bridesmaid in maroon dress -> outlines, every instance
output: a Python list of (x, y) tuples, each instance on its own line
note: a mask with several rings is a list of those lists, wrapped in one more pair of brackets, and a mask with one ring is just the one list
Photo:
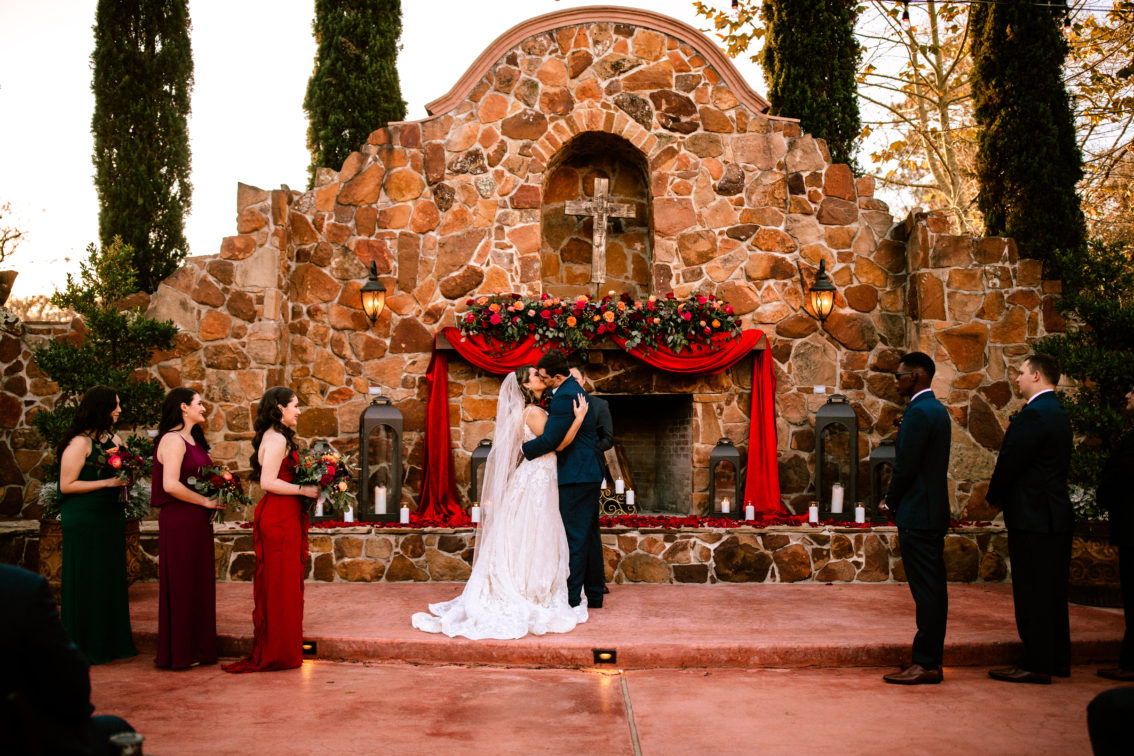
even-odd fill
[(174, 388), (164, 399), (153, 463), (152, 506), (159, 509), (159, 563), (160, 583), (158, 648), (155, 665), (178, 670), (201, 664), (208, 665), (217, 662), (214, 546), (212, 516), (219, 505), (217, 499), (209, 499), (189, 487), (187, 478), (200, 475), (201, 468), (212, 464), (202, 426), (206, 412), (199, 394), (187, 388)]
[(254, 577), (254, 636), (251, 656), (222, 668), (226, 671), (235, 673), (296, 668), (302, 664), (302, 630), (304, 577), (307, 548), (308, 518), (299, 497), (316, 498), (319, 489), (313, 485), (301, 486), (292, 482), (298, 457), (294, 430), (300, 413), (297, 395), (286, 387), (275, 387), (268, 390), (260, 401), (254, 426), (252, 465), (254, 474), (258, 474), (264, 495), (256, 507), (253, 532), (257, 565)]

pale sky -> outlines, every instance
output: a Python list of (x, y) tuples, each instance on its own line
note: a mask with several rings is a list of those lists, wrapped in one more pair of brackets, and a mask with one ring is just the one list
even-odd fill
[[(26, 239), (4, 266), (20, 269), (12, 297), (52, 292), (70, 270), (75, 272), (88, 244), (97, 240), (97, 196), (93, 185), (90, 70), (96, 0), (0, 0), (0, 203), (11, 202), (14, 222), (26, 232)], [(191, 255), (215, 254), (223, 237), (235, 233), (236, 184), (242, 182), (269, 189), (285, 184), (296, 190), (305, 188), (308, 159), (305, 143), (307, 121), (301, 105), (316, 53), (311, 31), (312, 0), (190, 0), (195, 78), (189, 127), (192, 153), (193, 208), (185, 226)], [(525, 19), (570, 7), (599, 4), (577, 0), (402, 0), (403, 30), (398, 67), (409, 120), (425, 117), (424, 104), (445, 94), (477, 57), (500, 34)], [(606, 0), (604, 4), (647, 8), (703, 29), (708, 24), (695, 16), (692, 0)], [(760, 67), (746, 61), (734, 61), (753, 89), (766, 94)], [(718, 7), (728, 7), (731, 0), (713, 0)]]

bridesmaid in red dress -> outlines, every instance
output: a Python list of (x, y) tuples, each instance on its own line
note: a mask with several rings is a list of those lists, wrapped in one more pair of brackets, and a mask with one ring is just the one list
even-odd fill
[(199, 476), (202, 468), (213, 464), (202, 427), (206, 412), (199, 393), (184, 387), (172, 389), (164, 401), (154, 454), (151, 505), (159, 510), (159, 567), (160, 581), (158, 650), (154, 663), (159, 667), (180, 670), (193, 666), (214, 664), (217, 660), (215, 568), (212, 517), (219, 504), (192, 489), (187, 482), (190, 477)]
[(254, 638), (251, 656), (222, 668), (234, 673), (297, 668), (302, 664), (302, 629), (304, 576), (307, 557), (307, 536), (308, 518), (299, 497), (316, 498), (319, 489), (313, 485), (301, 486), (292, 482), (298, 457), (294, 430), (300, 413), (297, 395), (287, 387), (275, 387), (268, 390), (260, 401), (254, 426), (252, 466), (265, 493), (256, 507), (253, 532), (257, 565), (254, 577)]

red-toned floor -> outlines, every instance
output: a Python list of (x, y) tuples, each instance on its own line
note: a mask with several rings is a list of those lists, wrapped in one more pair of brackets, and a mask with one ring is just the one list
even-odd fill
[[(154, 669), (149, 654), (92, 669), (93, 698), (100, 712), (122, 714), (145, 735), (147, 754), (532, 754), (652, 754), (842, 753), (1089, 753), (1084, 710), (1091, 697), (1113, 685), (1097, 677), (1090, 661), (1114, 654), (1123, 626), (1117, 610), (1071, 607), (1076, 664), (1071, 678), (1046, 686), (1000, 684), (987, 678), (987, 665), (1010, 660), (1016, 646), (1010, 591), (1001, 586), (950, 586), (951, 612), (944, 684), (909, 688), (885, 685), (880, 676), (906, 657), (913, 630), (912, 602), (905, 586), (726, 585), (706, 586), (614, 585), (608, 605), (572, 634), (493, 644), (434, 638), (410, 629), (408, 613), (460, 591), (459, 584), (373, 585), (308, 585), (306, 628), (324, 654), (328, 648), (358, 661), (311, 660), (297, 670), (229, 676), (215, 666), (172, 673)], [(245, 645), (251, 632), (249, 585), (218, 584), (219, 631), (230, 647)], [(152, 584), (132, 588), (135, 629), (144, 648), (152, 636), (156, 597)], [(620, 668), (598, 669), (590, 665), (591, 647), (616, 647)]]

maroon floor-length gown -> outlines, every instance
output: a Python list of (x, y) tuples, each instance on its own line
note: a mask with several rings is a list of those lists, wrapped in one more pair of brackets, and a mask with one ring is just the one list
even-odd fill
[[(256, 507), (254, 522), (254, 545), (257, 563), (254, 579), (254, 633), (252, 654), (247, 658), (223, 667), (224, 671), (236, 673), (297, 668), (302, 664), (304, 577), (308, 551), (307, 539), (308, 517), (302, 506), (300, 496), (266, 493)], [(294, 452), (283, 460), (278, 478), (285, 482), (293, 482), (298, 455)]]
[[(206, 665), (217, 662), (214, 538), (211, 520), (213, 510), (180, 500), (164, 490), (163, 464), (157, 460), (155, 443), (151, 504), (159, 509), (159, 572), (160, 578), (158, 647), (155, 664), (163, 668), (184, 669), (195, 663)], [(210, 455), (199, 445), (185, 441), (186, 448), (179, 473), (179, 481), (188, 487), (187, 478), (200, 475), (202, 467), (213, 465)]]

